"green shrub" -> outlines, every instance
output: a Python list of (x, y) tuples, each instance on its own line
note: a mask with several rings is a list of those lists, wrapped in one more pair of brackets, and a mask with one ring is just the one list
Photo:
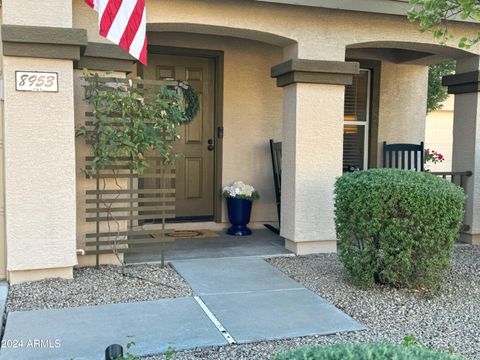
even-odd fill
[(459, 360), (462, 358), (443, 353), (435, 352), (423, 347), (415, 346), (406, 347), (384, 344), (363, 344), (359, 345), (349, 344), (338, 344), (333, 346), (323, 347), (311, 347), (301, 348), (275, 356), (274, 360), (390, 360), (428, 360)]
[(453, 247), (463, 221), (464, 192), (461, 188), (432, 174), (394, 169), (372, 169), (365, 171), (348, 173), (338, 179), (335, 186), (335, 219), (337, 235), (339, 239), (340, 259), (356, 284), (365, 286), (377, 282), (397, 287), (418, 288), (433, 288), (438, 284), (448, 267), (452, 255)]

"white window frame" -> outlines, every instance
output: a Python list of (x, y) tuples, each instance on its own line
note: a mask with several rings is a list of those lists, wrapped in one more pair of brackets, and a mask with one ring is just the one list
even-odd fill
[(369, 151), (369, 140), (370, 118), (371, 84), (371, 69), (365, 69), (361, 68), (359, 72), (366, 71), (367, 73), (367, 90), (366, 113), (366, 117), (365, 121), (352, 121), (344, 120), (344, 125), (357, 125), (364, 126), (364, 161), (363, 168), (364, 170), (368, 169)]

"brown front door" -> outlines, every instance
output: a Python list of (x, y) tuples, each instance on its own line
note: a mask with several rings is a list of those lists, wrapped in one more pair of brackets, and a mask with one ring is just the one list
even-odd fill
[(200, 102), (200, 111), (193, 121), (179, 129), (180, 140), (174, 145), (174, 152), (182, 154), (176, 164), (176, 218), (185, 219), (199, 217), (213, 219), (214, 211), (214, 154), (215, 148), (214, 125), (214, 60), (207, 58), (149, 54), (149, 65), (143, 69), (145, 79), (174, 79), (180, 81), (187, 81), (198, 94)]

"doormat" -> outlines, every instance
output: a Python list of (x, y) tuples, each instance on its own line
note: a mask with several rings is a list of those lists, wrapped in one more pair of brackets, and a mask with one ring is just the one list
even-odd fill
[(211, 230), (205, 229), (201, 229), (203, 230), (179, 230), (169, 233), (167, 233), (167, 236), (169, 236), (173, 237), (177, 239), (187, 239), (206, 238), (217, 237), (221, 236), (216, 232)]

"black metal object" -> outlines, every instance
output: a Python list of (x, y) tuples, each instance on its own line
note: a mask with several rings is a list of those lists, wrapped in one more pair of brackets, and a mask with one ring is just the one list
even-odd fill
[[(463, 188), (466, 193), (466, 185), (469, 177), (473, 176), (473, 171), (469, 171), (457, 172), (454, 171), (450, 172), (431, 172), (432, 175), (438, 176), (459, 186)], [(466, 224), (463, 224), (461, 231), (468, 231), (470, 230), (470, 226)]]
[(433, 175), (441, 177), (446, 180), (450, 180), (453, 183), (465, 189), (466, 184), (466, 180), (467, 178), (472, 176), (473, 175), (472, 171), (457, 172), (451, 171), (453, 172), (431, 172)]
[(117, 344), (113, 344), (109, 346), (108, 346), (105, 351), (105, 360), (115, 360), (120, 358), (123, 357), (123, 348), (121, 345)]
[(345, 165), (347, 166), (343, 166), (343, 173), (353, 172), (360, 171), (362, 170), (357, 166)]
[[(269, 139), (272, 163), (273, 174), (275, 187), (275, 191), (279, 228), (281, 221), (281, 185), (282, 163), (282, 142), (276, 142), (275, 143), (273, 139)], [(264, 224), (268, 229), (278, 234), (280, 233), (280, 230), (269, 224)]]
[(424, 171), (424, 143), (416, 144), (406, 144), (402, 143), (396, 144), (388, 144), (384, 141), (383, 146), (383, 168), (394, 168), (419, 171)]
[(219, 126), (218, 128), (217, 126), (217, 138), (222, 139), (224, 136), (224, 128), (223, 126)]

